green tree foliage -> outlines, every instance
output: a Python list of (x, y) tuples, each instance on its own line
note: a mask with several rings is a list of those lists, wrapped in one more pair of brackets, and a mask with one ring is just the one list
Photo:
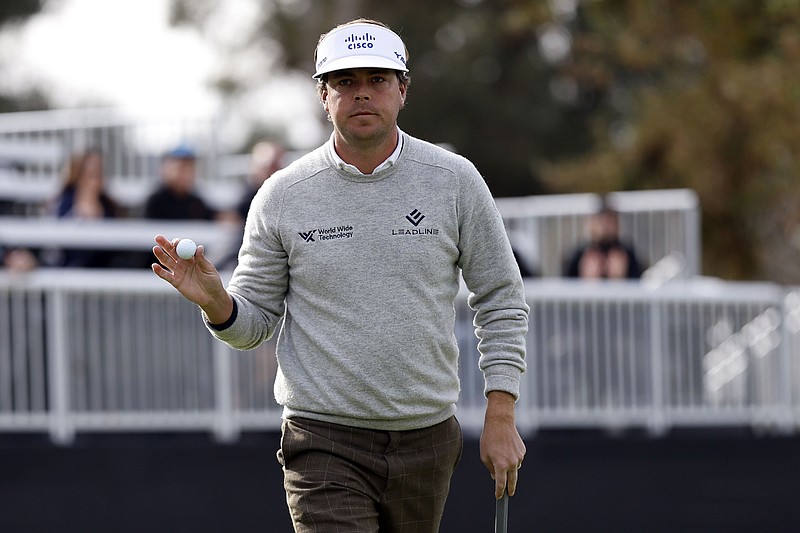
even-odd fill
[[(581, 153), (590, 147), (586, 120), (589, 110), (585, 106), (567, 105), (554, 100), (549, 86), (555, 68), (539, 56), (536, 30), (553, 19), (547, 2), (462, 0), (454, 1), (406, 0), (402, 2), (335, 1), (313, 2), (272, 0), (260, 2), (262, 19), (257, 32), (240, 42), (242, 48), (230, 51), (232, 60), (245, 48), (278, 46), (278, 60), (269, 70), (275, 76), (292, 69), (311, 74), (313, 47), (320, 35), (334, 26), (359, 17), (373, 18), (385, 22), (402, 35), (410, 51), (409, 63), (413, 80), (407, 105), (400, 117), (400, 125), (407, 132), (434, 142), (448, 144), (477, 164), (496, 196), (515, 196), (545, 192), (536, 173), (542, 160)], [(213, 23), (216, 0), (174, 0), (173, 18), (175, 22), (206, 26)], [(236, 95), (241, 89), (243, 80), (225, 76), (217, 85), (226, 93)]]
[(795, 0), (662, 1), (652, 0), (620, 0), (585, 3), (583, 32), (577, 39), (592, 43), (577, 51), (573, 59), (574, 75), (584, 83), (591, 78), (580, 65), (602, 70), (597, 88), (605, 97), (603, 110), (594, 115), (595, 146), (582, 157), (542, 166), (542, 176), (552, 189), (563, 192), (685, 187), (698, 191), (703, 211), (704, 247), (704, 272), (729, 279), (766, 279), (786, 283), (800, 282), (800, 39), (800, 3)]
[(553, 98), (550, 84), (556, 69), (539, 54), (537, 30), (551, 21), (552, 15), (545, 2), (483, 2), (467, 7), (462, 3), (411, 1), (377, 15), (400, 30), (409, 47), (413, 80), (409, 103), (401, 118), (401, 126), (411, 133), (436, 142), (446, 142), (473, 161), (485, 176), (494, 194), (500, 197), (544, 193), (537, 171), (541, 161), (580, 153), (590, 146), (586, 123), (589, 110), (579, 106), (561, 104)]

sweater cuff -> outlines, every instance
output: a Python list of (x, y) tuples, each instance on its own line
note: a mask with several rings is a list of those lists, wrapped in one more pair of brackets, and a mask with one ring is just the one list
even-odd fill
[(230, 317), (224, 322), (220, 324), (213, 324), (206, 320), (208, 327), (216, 331), (222, 331), (232, 326), (236, 319), (238, 315), (238, 305), (235, 298), (231, 298), (233, 304), (233, 308)]
[(514, 396), (515, 400), (519, 400), (520, 388), (520, 373), (519, 369), (511, 365), (507, 365), (506, 372), (502, 373), (494, 373), (485, 375), (484, 397), (491, 391), (501, 391), (506, 392)]

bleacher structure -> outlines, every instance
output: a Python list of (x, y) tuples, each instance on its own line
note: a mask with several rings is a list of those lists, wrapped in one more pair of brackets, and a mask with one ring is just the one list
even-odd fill
[(180, 145), (188, 145), (197, 152), (197, 186), (211, 204), (221, 207), (232, 205), (238, 198), (239, 189), (249, 170), (247, 157), (220, 154), (220, 144), (217, 138), (218, 124), (213, 118), (191, 118), (173, 117), (161, 119), (135, 120), (112, 109), (74, 109), (0, 114), (0, 200), (9, 204), (15, 214), (37, 214), (46, 201), (55, 195), (60, 183), (61, 170), (70, 154), (91, 148), (101, 150), (109, 193), (124, 206), (136, 208), (159, 182), (159, 160), (165, 152)]
[[(800, 415), (800, 291), (770, 283), (730, 283), (701, 276), (700, 207), (694, 192), (686, 190), (615, 192), (604, 199), (592, 194), (556, 195), (496, 199), (513, 247), (538, 277), (526, 279), (526, 296), (531, 307), (527, 371), (517, 412), (520, 430), (527, 435), (541, 428), (588, 427), (641, 427), (658, 433), (680, 425), (743, 425), (769, 430), (794, 431)], [(48, 432), (57, 442), (69, 442), (78, 432), (129, 431), (210, 431), (222, 440), (233, 439), (242, 431), (279, 428), (280, 412), (271, 395), (275, 370), (274, 341), (252, 352), (237, 352), (214, 340), (205, 330), (196, 308), (148, 271), (96, 271), (42, 268), (27, 274), (0, 273), (0, 431)], [(192, 143), (201, 157), (198, 187), (222, 206), (236, 198), (248, 168), (247, 155), (222, 153), (211, 121), (149, 124), (121, 118), (106, 109), (0, 115), (0, 195), (11, 214), (0, 219), (0, 243), (37, 248), (81, 244), (99, 248), (150, 249), (154, 233), (191, 237), (206, 244), (211, 257), (223, 255), (240, 237), (237, 228), (213, 223), (164, 224), (138, 220), (68, 223), (43, 216), (37, 206), (54, 194), (61, 165), (72, 151), (90, 146), (102, 149), (109, 188), (124, 204), (135, 205), (155, 182), (159, 155), (176, 143)], [(563, 257), (583, 239), (585, 221), (605, 199), (621, 213), (621, 231), (649, 268), (642, 280), (590, 283), (560, 278)], [(462, 353), (459, 416), (466, 432), (479, 432), (483, 416), (482, 379), (477, 367), (477, 344), (464, 289), (458, 298), (456, 333)]]

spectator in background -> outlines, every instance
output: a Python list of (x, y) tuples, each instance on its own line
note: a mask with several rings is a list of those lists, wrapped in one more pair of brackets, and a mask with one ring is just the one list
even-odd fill
[(235, 210), (236, 217), (242, 226), (240, 238), (233, 247), (218, 264), (219, 269), (226, 269), (235, 268), (238, 262), (238, 251), (241, 245), (244, 231), (244, 224), (252, 201), (262, 184), (275, 172), (284, 167), (283, 160), (286, 151), (283, 146), (278, 143), (270, 141), (262, 141), (255, 144), (251, 151), (251, 166), (245, 188)]
[(26, 272), (31, 271), (37, 268), (39, 263), (34, 253), (26, 249), (12, 248), (7, 248), (0, 245), (0, 264), (2, 268), (10, 272)]
[(191, 220), (214, 220), (218, 215), (195, 190), (196, 172), (196, 153), (188, 147), (182, 145), (165, 154), (162, 159), (160, 167), (161, 184), (147, 198), (144, 209), (144, 217), (150, 219)]
[(98, 150), (92, 149), (83, 152), (74, 154), (65, 166), (62, 173), (63, 183), (54, 203), (55, 215), (60, 218), (69, 217), (90, 219), (105, 218), (113, 218), (118, 216), (118, 206), (105, 190), (105, 184), (102, 155)]
[[(630, 346), (638, 341), (623, 333), (616, 313), (610, 313), (600, 319), (592, 307), (581, 307), (575, 311), (570, 322), (574, 325), (561, 329), (558, 345), (564, 347), (552, 363), (559, 366), (560, 382), (553, 383), (550, 390), (560, 398), (567, 398), (570, 405), (582, 408), (612, 405), (625, 397), (625, 389), (613, 380), (599, 378), (620, 354), (611, 352), (604, 346)], [(585, 280), (638, 279), (643, 271), (632, 247), (620, 239), (619, 213), (604, 203), (599, 210), (587, 218), (585, 228), (588, 241), (583, 243), (568, 255), (564, 267), (564, 276)], [(643, 364), (631, 364), (630, 368), (640, 371), (647, 367)]]
[(587, 229), (588, 241), (580, 246), (568, 256), (564, 269), (564, 275), (568, 277), (587, 279), (639, 279), (642, 273), (642, 268), (632, 246), (621, 241), (619, 233), (619, 213), (605, 204), (599, 211), (591, 216), (587, 222)]
[[(185, 145), (180, 145), (163, 155), (160, 167), (161, 184), (146, 198), (143, 214), (144, 218), (149, 219), (183, 221), (235, 221), (239, 218), (233, 210), (219, 210), (212, 208), (196, 190), (197, 156), (194, 150)], [(130, 266), (148, 268), (152, 262), (152, 255), (148, 252), (137, 252), (132, 254)]]
[[(62, 186), (54, 200), (51, 210), (56, 217), (90, 220), (110, 219), (119, 217), (119, 208), (117, 203), (106, 191), (102, 155), (96, 148), (71, 155), (62, 172)], [(66, 250), (53, 262), (59, 266), (74, 267), (103, 268), (111, 266), (115, 256), (104, 250)]]
[(263, 183), (268, 178), (276, 171), (280, 169), (284, 166), (283, 161), (285, 150), (283, 146), (275, 142), (267, 141), (262, 141), (255, 144), (251, 151), (251, 170), (243, 193), (237, 205), (236, 210), (241, 220), (245, 220), (251, 203), (256, 193)]

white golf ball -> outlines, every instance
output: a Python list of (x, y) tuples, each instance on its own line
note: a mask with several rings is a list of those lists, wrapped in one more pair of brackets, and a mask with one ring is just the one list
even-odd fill
[(181, 239), (178, 243), (176, 247), (176, 251), (179, 257), (183, 259), (188, 260), (192, 258), (196, 252), (197, 246), (191, 239)]

